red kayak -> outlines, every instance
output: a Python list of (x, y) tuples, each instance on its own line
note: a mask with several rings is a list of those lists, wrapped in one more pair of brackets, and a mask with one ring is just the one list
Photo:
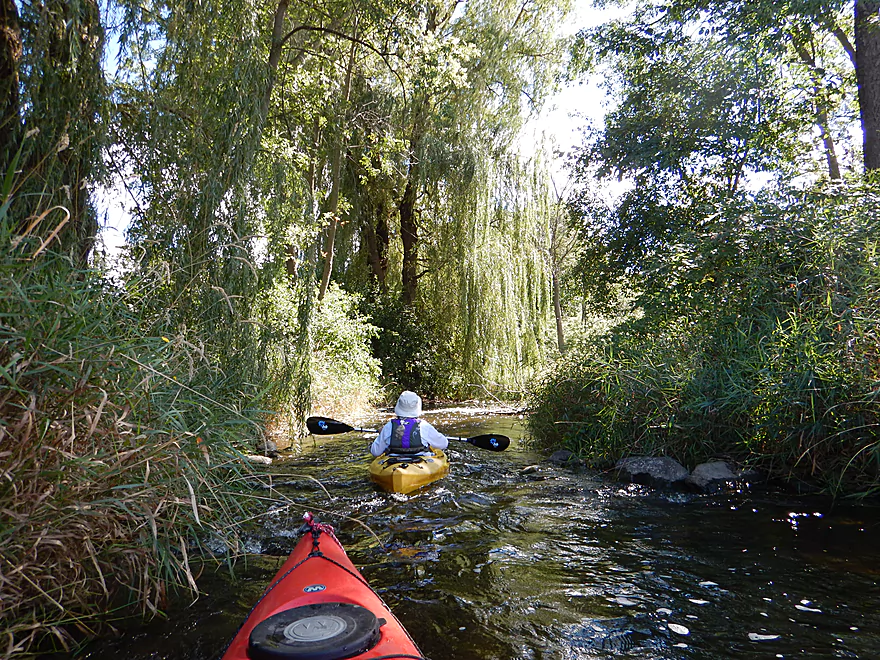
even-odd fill
[(223, 656), (223, 660), (329, 660), (383, 658), (391, 660), (401, 658), (425, 660), (415, 643), (386, 605), (361, 576), (349, 559), (330, 526), (316, 522), (310, 513), (304, 515), (304, 533), (297, 545), (251, 612)]

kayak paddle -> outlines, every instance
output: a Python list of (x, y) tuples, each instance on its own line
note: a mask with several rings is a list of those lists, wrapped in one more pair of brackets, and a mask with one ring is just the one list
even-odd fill
[[(327, 435), (351, 432), (379, 433), (377, 430), (371, 429), (357, 428), (330, 418), (315, 416), (307, 417), (306, 424), (309, 432), (315, 435)], [(471, 437), (462, 437), (446, 436), (451, 440), (459, 440), (483, 449), (491, 451), (504, 451), (510, 444), (510, 438), (504, 435), (492, 434), (484, 434)]]
[(378, 433), (378, 430), (370, 429), (356, 428), (342, 422), (337, 421), (333, 419), (324, 417), (313, 416), (307, 418), (306, 423), (309, 432), (315, 435), (328, 435), (337, 434), (355, 431), (369, 433)]
[(460, 437), (446, 436), (451, 440), (459, 440), (473, 445), (482, 449), (493, 451), (503, 451), (510, 445), (510, 440), (507, 436), (495, 434), (483, 434), (472, 437)]

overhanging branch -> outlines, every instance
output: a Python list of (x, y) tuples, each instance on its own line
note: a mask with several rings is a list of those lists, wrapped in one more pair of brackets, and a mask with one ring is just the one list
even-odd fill
[(404, 103), (406, 103), (406, 90), (404, 82), (400, 76), (391, 65), (388, 58), (391, 53), (380, 51), (371, 44), (351, 35), (345, 33), (332, 28), (310, 25), (301, 25), (294, 28), (284, 36), (280, 43), (284, 44), (297, 33), (303, 31), (318, 32), (333, 35), (360, 45), (374, 53), (380, 57), (390, 72), (398, 79), (404, 98)]

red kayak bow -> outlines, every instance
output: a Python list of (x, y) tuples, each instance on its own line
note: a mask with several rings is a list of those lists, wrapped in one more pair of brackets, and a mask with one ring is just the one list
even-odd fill
[(425, 660), (415, 643), (391, 611), (361, 576), (336, 538), (330, 525), (318, 523), (310, 513), (306, 513), (303, 536), (247, 618), (223, 656), (223, 660), (283, 660), (412, 659)]

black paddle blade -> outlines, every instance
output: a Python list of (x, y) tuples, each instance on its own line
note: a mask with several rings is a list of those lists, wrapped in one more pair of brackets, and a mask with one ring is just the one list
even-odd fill
[(307, 418), (306, 423), (309, 432), (315, 435), (326, 435), (344, 433), (357, 430), (353, 427), (341, 422), (325, 417), (312, 416)]
[(480, 448), (492, 451), (503, 451), (509, 447), (510, 443), (510, 438), (504, 435), (490, 434), (485, 434), (467, 438), (459, 438), (462, 440)]

